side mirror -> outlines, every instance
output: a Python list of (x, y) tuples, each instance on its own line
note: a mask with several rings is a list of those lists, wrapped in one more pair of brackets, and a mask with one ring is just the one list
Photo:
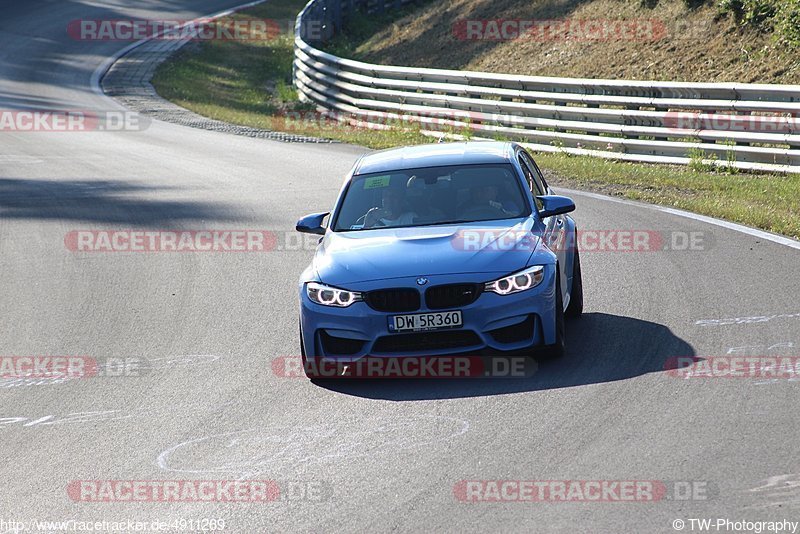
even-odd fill
[(323, 221), (329, 214), (329, 212), (325, 212), (321, 213), (317, 213), (308, 215), (299, 220), (296, 225), (296, 230), (299, 232), (321, 235), (325, 234), (326, 230), (323, 226)]
[(574, 211), (576, 207), (572, 199), (563, 196), (551, 195), (544, 195), (535, 197), (542, 203), (542, 208), (539, 212), (540, 217), (544, 218), (556, 215), (560, 215)]

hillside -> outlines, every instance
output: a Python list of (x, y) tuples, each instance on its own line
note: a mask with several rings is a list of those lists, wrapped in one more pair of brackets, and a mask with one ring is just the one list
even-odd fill
[[(315, 120), (307, 105), (298, 101), (296, 93), (290, 86), (294, 53), (292, 35), (285, 34), (276, 39), (234, 41), (226, 40), (206, 41), (187, 46), (159, 67), (153, 82), (160, 95), (199, 114), (221, 121), (253, 127), (338, 140), (375, 149), (429, 142), (429, 138), (412, 128), (374, 130), (344, 126), (335, 121)], [(561, 154), (538, 153), (536, 159), (554, 185), (600, 192), (718, 217), (796, 238), (800, 237), (800, 174), (786, 176), (743, 173), (727, 174), (723, 167), (714, 171), (702, 165), (686, 166), (648, 165)], [(437, 61), (452, 67), (468, 58), (434, 48), (430, 54), (420, 54), (411, 39), (400, 39), (399, 23), (373, 16), (354, 19), (348, 32), (353, 42), (341, 40), (331, 45), (339, 54), (352, 55), (353, 45), (362, 42), (386, 24), (390, 28), (382, 33), (386, 41), (393, 39), (413, 56), (411, 63)], [(233, 16), (284, 21), (283, 28), (305, 4), (305, 0), (272, 0)], [(402, 63), (400, 52), (385, 48), (372, 58)], [(414, 17), (402, 22), (410, 34), (425, 34)], [(290, 119), (295, 114), (311, 115), (309, 120)], [(508, 11), (509, 0), (495, 0)], [(441, 37), (440, 45), (448, 45), (447, 37)], [(431, 4), (426, 10), (442, 9)], [(432, 35), (439, 30), (428, 29)], [(456, 0), (451, 5), (463, 3)]]
[[(800, 83), (800, 49), (797, 45), (800, 31), (800, 3), (796, 0), (723, 0), (719, 3), (707, 2), (693, 8), (678, 0), (452, 0), (445, 2), (426, 2), (409, 14), (377, 29), (366, 20), (354, 21), (348, 39), (355, 40), (343, 48), (341, 42), (332, 46), (350, 50), (352, 57), (374, 63), (474, 70), (531, 75), (688, 81), (731, 81), (794, 84)], [(513, 39), (515, 23), (504, 32), (490, 20), (538, 21), (540, 32), (531, 37)], [(554, 30), (558, 23), (541, 21), (577, 21), (570, 39)], [(621, 20), (636, 30), (634, 37), (620, 30)]]

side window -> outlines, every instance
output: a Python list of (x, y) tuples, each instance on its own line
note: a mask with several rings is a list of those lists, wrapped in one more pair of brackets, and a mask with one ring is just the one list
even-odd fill
[(537, 194), (543, 195), (547, 195), (547, 186), (540, 171), (536, 165), (526, 152), (521, 151), (520, 154), (522, 160), (526, 163), (532, 174), (534, 182), (536, 183), (537, 189), (542, 192)]
[(533, 196), (536, 207), (540, 211), (543, 207), (542, 202), (536, 198), (539, 195), (545, 195), (545, 190), (541, 188), (540, 181), (536, 181), (536, 175), (532, 169), (525, 156), (521, 151), (519, 154), (519, 162), (528, 183), (528, 186)]
[(519, 159), (519, 163), (525, 176), (529, 189), (534, 196), (540, 194), (537, 190), (534, 180), (532, 171), (523, 158), (520, 154)]
[(545, 194), (548, 194), (549, 187), (545, 179), (543, 174), (536, 163), (533, 159), (529, 157), (530, 161), (531, 161), (532, 165), (535, 175), (539, 177), (543, 186), (543, 190), (545, 191)]

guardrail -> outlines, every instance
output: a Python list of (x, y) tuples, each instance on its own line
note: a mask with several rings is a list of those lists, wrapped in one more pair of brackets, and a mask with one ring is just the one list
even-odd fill
[[(412, 0), (311, 0), (297, 17), (295, 28), (294, 82), (302, 100), (315, 103), (319, 110), (338, 120), (373, 128), (387, 128), (391, 122), (412, 122), (431, 135), (459, 137), (458, 132), (467, 129), (476, 137), (520, 139), (533, 150), (578, 154), (645, 162), (688, 164), (693, 161), (748, 170), (800, 173), (800, 85), (635, 81), (524, 76), (462, 71), (376, 65), (337, 57), (312, 46), (335, 36), (355, 9), (370, 12), (400, 7)], [(305, 31), (313, 25), (318, 31)]]

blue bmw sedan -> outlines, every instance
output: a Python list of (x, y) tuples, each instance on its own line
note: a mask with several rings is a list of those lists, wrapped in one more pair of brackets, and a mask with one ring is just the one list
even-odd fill
[(557, 357), (564, 353), (565, 316), (580, 316), (584, 303), (575, 222), (567, 214), (576, 208), (571, 198), (553, 195), (532, 157), (516, 143), (468, 142), (404, 147), (363, 155), (346, 178), (333, 211), (308, 215), (297, 222), (297, 231), (322, 235), (313, 260), (300, 277), (300, 345), (305, 369), (324, 361), (356, 362), (364, 358), (429, 357), (457, 354), (527, 354), (533, 357)]

